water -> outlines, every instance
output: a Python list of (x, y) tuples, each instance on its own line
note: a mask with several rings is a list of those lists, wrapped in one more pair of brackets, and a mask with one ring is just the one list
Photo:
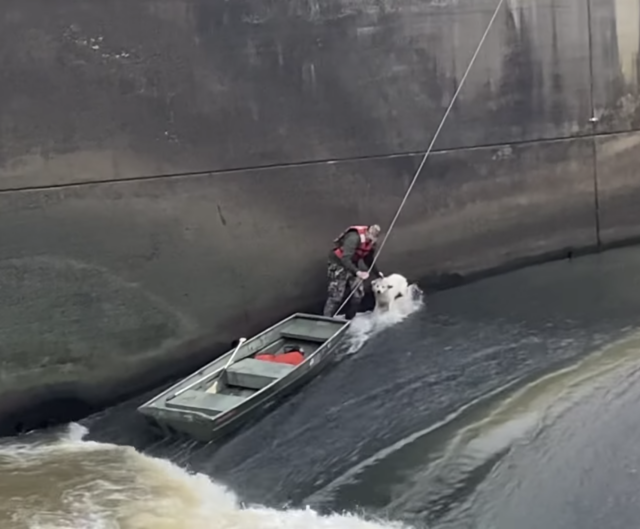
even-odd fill
[[(617, 466), (619, 452), (610, 450), (603, 442), (603, 428), (605, 421), (615, 437), (631, 424), (635, 429), (640, 422), (627, 415), (623, 408), (633, 406), (639, 396), (636, 387), (640, 379), (640, 333), (634, 333), (570, 366), (554, 372), (498, 397), (470, 406), (441, 428), (419, 432), (364, 461), (330, 485), (316, 492), (314, 501), (340, 508), (357, 506), (370, 512), (430, 522), (430, 527), (540, 527), (542, 512), (549, 527), (589, 527), (589, 521), (558, 524), (565, 512), (548, 514), (554, 497), (560, 510), (575, 514), (568, 498), (583, 495), (580, 483), (564, 488), (572, 473), (592, 472), (596, 454), (606, 471), (601, 473), (599, 494), (607, 490), (608, 469)], [(640, 451), (636, 451), (633, 465), (625, 464), (632, 475), (640, 471)], [(587, 438), (585, 429), (594, 429), (595, 438)], [(541, 505), (535, 503), (536, 493), (545, 497)], [(603, 510), (603, 504), (595, 497), (596, 509)], [(597, 454), (587, 452), (593, 442)]]
[(349, 528), (416, 527), (423, 528), (632, 527), (639, 516), (640, 452), (633, 443), (640, 435), (636, 409), (640, 390), (640, 249), (633, 248), (567, 262), (545, 265), (431, 296), (424, 309), (384, 321), (367, 314), (355, 320), (346, 355), (276, 411), (220, 447), (153, 437), (134, 411), (147, 396), (86, 419), (82, 424), (6, 441), (0, 445), (0, 518), (2, 529), (123, 528)]
[(409, 296), (398, 298), (388, 311), (380, 312), (375, 309), (374, 310), (356, 314), (351, 323), (348, 330), (347, 345), (346, 354), (354, 354), (359, 351), (366, 342), (373, 337), (386, 329), (399, 323), (404, 320), (409, 316), (424, 307), (424, 294), (417, 284), (409, 284)]
[(258, 506), (242, 508), (234, 494), (201, 474), (190, 474), (167, 461), (146, 456), (129, 447), (83, 441), (85, 429), (73, 423), (67, 432), (52, 436), (36, 436), (23, 444), (11, 443), (0, 447), (0, 492), (3, 502), (0, 506), (0, 517), (3, 521), (3, 528), (64, 529), (209, 529), (213, 527), (221, 529), (300, 528), (382, 529), (402, 526), (368, 521), (349, 515), (335, 515), (323, 517), (308, 509), (282, 511)]

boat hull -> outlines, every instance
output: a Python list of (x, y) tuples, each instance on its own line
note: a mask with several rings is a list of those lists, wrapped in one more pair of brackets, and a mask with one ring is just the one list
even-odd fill
[[(331, 359), (339, 348), (340, 340), (348, 326), (348, 322), (331, 318), (317, 317), (327, 321), (341, 322), (342, 326), (334, 335), (323, 344), (305, 361), (288, 374), (244, 401), (239, 405), (216, 416), (190, 411), (174, 409), (158, 402), (159, 396), (139, 408), (139, 412), (143, 414), (155, 430), (165, 436), (187, 437), (203, 442), (220, 442), (239, 430), (265, 416), (295, 392), (314, 378), (331, 363)], [(169, 395), (195, 375), (188, 378), (165, 391), (163, 395)]]

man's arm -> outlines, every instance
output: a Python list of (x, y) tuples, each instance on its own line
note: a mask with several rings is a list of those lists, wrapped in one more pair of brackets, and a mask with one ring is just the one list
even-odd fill
[(343, 254), (341, 261), (345, 269), (346, 269), (355, 275), (358, 271), (358, 269), (352, 260), (360, 241), (359, 233), (351, 232), (344, 237), (342, 246)]
[(364, 263), (367, 267), (367, 269), (371, 267), (371, 271), (370, 272), (373, 277), (378, 277), (380, 276), (380, 272), (375, 264), (371, 266), (375, 257), (375, 250), (374, 248), (363, 260)]

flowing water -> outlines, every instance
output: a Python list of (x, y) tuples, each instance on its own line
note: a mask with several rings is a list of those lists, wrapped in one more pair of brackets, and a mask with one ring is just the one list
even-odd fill
[(74, 424), (0, 442), (0, 528), (5, 529), (140, 529), (343, 528), (426, 527), (433, 528), (634, 527), (640, 516), (640, 449), (636, 448), (640, 427), (636, 410), (640, 389), (640, 249), (632, 248), (566, 262), (543, 265), (430, 296), (423, 309), (377, 318), (367, 314), (356, 319), (344, 354), (321, 376), (265, 418), (220, 447), (154, 437), (134, 411), (147, 395)]
[(338, 527), (357, 529), (376, 529), (385, 525), (365, 521), (350, 515), (321, 517), (311, 510), (296, 510), (282, 511), (261, 507), (241, 507), (236, 496), (204, 475), (191, 475), (168, 461), (142, 455), (130, 447), (84, 441), (85, 428), (74, 424), (66, 432), (55, 435), (34, 436), (23, 443), (9, 443), (0, 448), (0, 469), (3, 477), (0, 483), (0, 494), (3, 499), (0, 514), (5, 529), (23, 527), (43, 529), (64, 528), (83, 529), (176, 529), (181, 528), (202, 529), (214, 527), (222, 529), (287, 528), (317, 528)]
[[(581, 520), (587, 512), (606, 510), (611, 490), (622, 482), (607, 484), (612, 468), (619, 464), (619, 453), (604, 442), (605, 434), (623, 437), (630, 425), (636, 434), (640, 429), (640, 420), (628, 413), (640, 395), (640, 333), (634, 333), (572, 365), (554, 372), (498, 397), (477, 403), (440, 428), (418, 432), (360, 463), (333, 483), (314, 494), (314, 503), (331, 504), (335, 509), (358, 507), (370, 512), (428, 523), (433, 528), (490, 527), (589, 527), (589, 520)], [(640, 451), (632, 448), (632, 452), (626, 451), (624, 464), (630, 477), (640, 472)], [(575, 510), (573, 501), (583, 495), (594, 502), (592, 509)], [(588, 474), (598, 473), (596, 490), (588, 490), (594, 480)], [(635, 480), (634, 498), (638, 497), (640, 473)], [(615, 513), (618, 522), (629, 512)]]

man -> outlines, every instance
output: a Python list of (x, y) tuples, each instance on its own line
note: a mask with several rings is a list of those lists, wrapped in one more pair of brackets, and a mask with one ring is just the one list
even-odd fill
[[(327, 273), (329, 282), (328, 287), (328, 294), (323, 313), (326, 316), (334, 316), (343, 301), (344, 297), (349, 295), (354, 287), (358, 286), (349, 301), (354, 310), (350, 311), (352, 317), (364, 296), (363, 282), (369, 278), (368, 270), (372, 263), (375, 255), (375, 247), (381, 230), (379, 225), (374, 224), (370, 226), (352, 226), (348, 228), (334, 241), (335, 245), (329, 256)], [(370, 271), (376, 276), (383, 276), (375, 266)]]

